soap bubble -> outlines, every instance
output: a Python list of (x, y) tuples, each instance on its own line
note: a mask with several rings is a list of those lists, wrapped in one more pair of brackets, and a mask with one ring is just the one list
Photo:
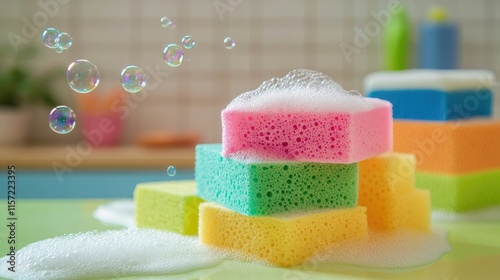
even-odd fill
[(358, 91), (356, 90), (349, 90), (348, 93), (352, 95), (356, 95), (362, 97), (364, 96)]
[(62, 105), (56, 107), (52, 109), (49, 115), (49, 125), (51, 129), (55, 132), (59, 134), (65, 134), (71, 132), (74, 128), (76, 124), (76, 116), (73, 110), (69, 107)]
[(60, 31), (54, 28), (46, 28), (42, 33), (42, 41), (46, 47), (54, 49), (58, 47), (56, 40), (60, 33)]
[(57, 53), (62, 53), (63, 51), (63, 49), (59, 47), (57, 47), (56, 50)]
[(234, 48), (236, 44), (235, 40), (230, 37), (226, 37), (224, 40), (224, 45), (226, 49), (232, 49)]
[(182, 47), (176, 44), (170, 44), (165, 47), (165, 48), (163, 52), (163, 56), (165, 61), (169, 66), (173, 67), (177, 67), (181, 65), (183, 60), (184, 54)]
[(168, 176), (172, 176), (176, 175), (176, 168), (174, 166), (170, 166), (167, 168), (167, 172)]
[(99, 83), (100, 79), (100, 74), (98, 68), (91, 61), (80, 59), (82, 60), (77, 60), (71, 63), (68, 67), (66, 74), (67, 81), (70, 87), (75, 91), (79, 93), (86, 93), (90, 92), (96, 88)]
[(68, 33), (62, 32), (56, 37), (55, 42), (60, 49), (66, 50), (70, 48), (72, 44), (72, 40), (71, 36)]
[(195, 45), (195, 40), (189, 35), (187, 35), (183, 37), (181, 41), (184, 48), (186, 49), (190, 49), (194, 47)]
[(160, 21), (161, 22), (161, 26), (164, 27), (168, 27), (172, 29), (176, 27), (176, 24), (167, 17), (162, 17)]
[(146, 86), (146, 82), (147, 78), (145, 74), (139, 67), (131, 65), (124, 68), (121, 73), (120, 78), (121, 83), (123, 88), (127, 91), (131, 93), (136, 93), (142, 90)]

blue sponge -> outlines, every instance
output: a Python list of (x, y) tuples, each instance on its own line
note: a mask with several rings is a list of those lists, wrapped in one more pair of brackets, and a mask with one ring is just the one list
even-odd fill
[(492, 90), (496, 76), (491, 71), (483, 70), (467, 70), (463, 69), (449, 70), (416, 69), (399, 71), (375, 72), (364, 78), (364, 89), (368, 96), (387, 100), (393, 104), (393, 118), (398, 119), (433, 121), (444, 121), (482, 117), (490, 117), (492, 113), (493, 97)]
[(475, 117), (490, 117), (492, 114), (492, 92), (488, 89), (483, 88), (481, 89), (466, 90), (451, 92), (444, 92), (439, 90), (429, 89), (404, 89), (375, 90), (369, 93), (368, 96), (387, 100), (393, 104), (393, 119), (399, 119), (441, 121), (472, 118)]

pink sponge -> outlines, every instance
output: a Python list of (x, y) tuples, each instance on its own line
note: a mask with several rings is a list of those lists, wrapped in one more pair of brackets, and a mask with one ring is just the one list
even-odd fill
[[(266, 82), (256, 90), (242, 94), (236, 98), (222, 111), (223, 143), (222, 156), (229, 156), (240, 153), (262, 160), (288, 160), (314, 162), (341, 163), (345, 164), (357, 162), (392, 150), (392, 107), (390, 103), (379, 99), (363, 97), (351, 94), (343, 89), (328, 77), (310, 70), (295, 70), (283, 78)], [(292, 76), (297, 75), (298, 71), (301, 77), (295, 84)]]

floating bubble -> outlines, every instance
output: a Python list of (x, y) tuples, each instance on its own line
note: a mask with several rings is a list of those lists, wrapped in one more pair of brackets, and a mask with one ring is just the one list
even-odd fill
[(58, 47), (56, 40), (60, 33), (60, 31), (54, 28), (46, 28), (42, 33), (42, 41), (46, 47), (54, 49)]
[(71, 132), (74, 128), (76, 124), (76, 116), (73, 110), (69, 107), (62, 105), (56, 107), (52, 109), (49, 115), (49, 125), (51, 129), (55, 132), (59, 134), (65, 134)]
[(163, 52), (163, 56), (165, 61), (169, 66), (173, 67), (177, 67), (181, 65), (184, 57), (184, 53), (182, 47), (176, 44), (170, 44), (165, 47), (165, 48)]
[(66, 50), (70, 48), (72, 44), (72, 40), (71, 36), (68, 33), (62, 32), (56, 37), (55, 42), (60, 49)]
[(236, 44), (235, 40), (230, 37), (226, 37), (224, 40), (224, 45), (226, 49), (232, 49), (234, 48)]
[(147, 78), (144, 72), (138, 67), (131, 65), (133, 66), (128, 66), (123, 69), (120, 76), (120, 80), (123, 88), (127, 91), (131, 93), (136, 93), (142, 90), (146, 86), (146, 82)]
[(187, 35), (183, 37), (181, 41), (184, 48), (186, 49), (190, 49), (194, 47), (195, 45), (195, 40), (189, 35)]
[(168, 176), (172, 176), (176, 175), (176, 168), (174, 166), (170, 166), (167, 168), (167, 172)]
[(96, 88), (99, 83), (100, 79), (100, 74), (98, 68), (91, 62), (87, 60), (77, 60), (71, 63), (68, 67), (66, 74), (67, 81), (71, 89), (79, 93), (86, 93), (90, 92)]
[(162, 17), (160, 21), (161, 22), (161, 26), (164, 27), (168, 27), (172, 29), (176, 27), (176, 24), (167, 17)]
[(57, 53), (62, 53), (63, 51), (63, 49), (59, 47), (57, 47), (56, 50)]

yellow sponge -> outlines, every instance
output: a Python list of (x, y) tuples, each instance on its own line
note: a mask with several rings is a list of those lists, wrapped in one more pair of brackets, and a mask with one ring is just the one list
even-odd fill
[(199, 233), (201, 243), (229, 250), (237, 251), (250, 258), (257, 258), (278, 266), (291, 266), (300, 264), (319, 251), (343, 241), (364, 238), (367, 234), (366, 208), (360, 207), (345, 209), (337, 209), (292, 216), (245, 216), (214, 203), (209, 202), (200, 204), (200, 216)]
[(419, 229), (425, 231), (429, 231), (431, 222), (431, 198), (430, 191), (421, 189), (414, 189), (410, 192), (405, 194), (400, 194), (397, 198), (397, 202), (395, 206), (396, 219), (394, 225), (403, 228), (410, 228)]
[(144, 228), (150, 228), (162, 230), (166, 230), (186, 235), (196, 235), (198, 228), (198, 206), (203, 200), (196, 196), (196, 187), (194, 179), (185, 181), (169, 181), (161, 182), (141, 183), (137, 185), (134, 192), (135, 210), (135, 215), (137, 227)]
[(391, 231), (403, 228), (413, 228), (428, 231), (430, 227), (430, 192), (414, 188), (416, 159), (414, 155), (410, 154), (391, 153), (382, 155), (359, 162), (359, 205), (367, 207), (368, 228), (380, 231)]

